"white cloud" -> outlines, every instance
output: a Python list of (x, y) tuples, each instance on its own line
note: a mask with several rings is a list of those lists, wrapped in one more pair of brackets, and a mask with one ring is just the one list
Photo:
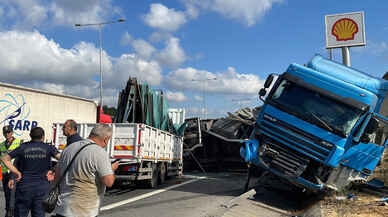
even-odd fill
[(217, 12), (228, 18), (242, 21), (248, 26), (252, 26), (263, 17), (266, 12), (271, 9), (272, 5), (276, 3), (282, 2), (282, 0), (243, 0), (245, 1), (237, 0), (189, 0), (186, 2), (186, 6), (189, 12), (194, 9), (190, 8), (196, 7)]
[(166, 43), (166, 47), (156, 55), (156, 59), (162, 64), (168, 67), (173, 68), (177, 67), (187, 59), (187, 58), (184, 51), (180, 46), (179, 42), (179, 38), (171, 37), (170, 39), (165, 42)]
[(131, 54), (123, 54), (116, 62), (113, 71), (114, 74), (111, 75), (109, 83), (112, 87), (117, 84), (118, 81), (122, 82), (126, 82), (129, 76), (135, 77), (141, 82), (146, 82), (152, 85), (159, 85), (162, 80), (162, 74), (161, 76), (162, 69), (156, 61), (147, 61), (138, 57), (137, 55)]
[(132, 46), (136, 53), (140, 55), (140, 57), (147, 59), (149, 59), (155, 51), (156, 49), (150, 44), (144, 40), (142, 39), (137, 39), (132, 42)]
[[(87, 83), (88, 79), (97, 73), (99, 61), (98, 49), (94, 45), (82, 42), (69, 49), (64, 49), (58, 44), (42, 35), (38, 31), (30, 32), (23, 32), (11, 31), (9, 32), (0, 32), (0, 44), (3, 44), (0, 48), (0, 61), (3, 61), (0, 67), (3, 76), (2, 80), (9, 81), (34, 81), (32, 80), (69, 84), (73, 83), (75, 77), (81, 83)], [(110, 68), (110, 62), (104, 54), (103, 64), (104, 62), (104, 68)]]
[(40, 0), (3, 0), (0, 4), (5, 9), (4, 13), (5, 13), (7, 18), (11, 19), (15, 28), (26, 28), (30, 29), (36, 26), (38, 26), (48, 18), (48, 11), (47, 7), (43, 6)]
[(203, 98), (201, 96), (197, 95), (196, 96), (195, 94), (194, 99), (198, 101), (203, 101)]
[(186, 9), (185, 14), (186, 12), (186, 14), (189, 18), (196, 19), (199, 15), (199, 9), (193, 4), (189, 1), (185, 1)]
[[(51, 91), (57, 93), (63, 93), (92, 99), (98, 97), (99, 79), (99, 50), (93, 44), (81, 42), (69, 49), (65, 49), (55, 42), (46, 38), (45, 36), (36, 31), (32, 32), (24, 32), (11, 31), (7, 32), (0, 32), (0, 72), (0, 81), (10, 83)], [(106, 89), (111, 89), (116, 90), (123, 88), (129, 76), (136, 76), (138, 80), (147, 82), (152, 85), (158, 85), (162, 82), (161, 68), (157, 62), (145, 60), (134, 54), (124, 54), (119, 58), (116, 59), (109, 56), (103, 51), (102, 65), (104, 94)]]
[(133, 39), (133, 37), (127, 32), (125, 32), (121, 39), (121, 44), (124, 45), (131, 45), (136, 53), (141, 57), (145, 59), (147, 59), (151, 58), (151, 57), (156, 50), (151, 44), (146, 41), (142, 39)]
[[(103, 94), (103, 104), (105, 105), (112, 106), (116, 107), (117, 105), (119, 93), (120, 90), (119, 90), (115, 88), (105, 88)], [(97, 98), (93, 99), (98, 102), (100, 100)]]
[(182, 102), (187, 100), (187, 98), (184, 94), (183, 92), (178, 92), (166, 91), (166, 99), (170, 101), (178, 102)]
[(159, 63), (164, 66), (171, 68), (175, 68), (187, 60), (187, 57), (183, 49), (180, 45), (180, 41), (177, 37), (173, 37), (169, 34), (163, 34), (155, 33), (149, 38), (154, 38), (150, 40), (159, 40), (163, 38), (165, 46), (162, 50), (157, 51), (155, 47), (154, 47), (148, 42), (142, 39), (136, 39), (131, 36), (128, 32), (125, 32), (121, 38), (121, 45), (131, 45), (136, 54), (140, 57), (144, 59), (149, 59), (152, 57)]
[(124, 46), (129, 45), (130, 45), (130, 44), (133, 40), (131, 35), (127, 32), (125, 32), (122, 37), (120, 41), (120, 44)]
[[(199, 91), (203, 90), (209, 93), (239, 94), (257, 94), (258, 90), (263, 86), (264, 81), (257, 76), (252, 74), (247, 74), (237, 73), (233, 67), (229, 67), (225, 72), (221, 72), (213, 73), (203, 70), (198, 70), (190, 67), (188, 68), (181, 68), (171, 72), (167, 75), (165, 81), (168, 86), (173, 89), (180, 90), (192, 90)], [(215, 78), (217, 80), (211, 80)]]
[(201, 107), (192, 107), (194, 106), (187, 108), (185, 109), (188, 115), (191, 116), (195, 116), (202, 115), (206, 113), (208, 113), (208, 112), (205, 108)]
[[(23, 83), (18, 85), (27, 86), (36, 89), (40, 89), (45, 90), (49, 92), (60, 94), (64, 94), (81, 97), (94, 100), (99, 102), (99, 83), (96, 81), (91, 81), (89, 85), (88, 86), (80, 84), (72, 84), (68, 85), (60, 84), (49, 83), (38, 81), (33, 81), (35, 82)], [(109, 89), (105, 88), (103, 90), (103, 95), (105, 99), (107, 96), (106, 91)]]
[(173, 37), (170, 33), (164, 32), (153, 32), (149, 38), (150, 41), (153, 42), (158, 42), (167, 40)]
[(112, 5), (112, 0), (54, 0), (50, 2), (43, 0), (2, 0), (0, 4), (4, 9), (6, 16), (14, 29), (32, 29), (45, 23), (52, 23), (62, 25), (67, 25), (74, 26), (75, 23), (85, 23), (98, 22), (107, 19), (113, 15), (121, 15), (121, 9)]
[[(192, 107), (185, 108), (186, 112), (186, 117), (192, 117), (211, 118), (218, 118), (221, 116), (225, 116), (228, 110), (217, 108), (216, 109), (212, 109), (200, 107), (190, 106)], [(230, 113), (230, 110), (229, 111)]]
[(37, 83), (34, 83), (38, 85), (37, 86), (33, 86), (33, 88), (39, 88), (37, 89), (41, 88), (45, 90), (53, 93), (64, 94), (65, 94), (65, 86), (61, 84), (45, 83), (41, 84)]
[(170, 9), (163, 5), (164, 4), (151, 4), (150, 8), (150, 12), (143, 17), (146, 24), (151, 27), (166, 31), (175, 31), (180, 28), (183, 24), (185, 24), (187, 20), (186, 19), (184, 12), (178, 11), (174, 9)]
[(76, 23), (93, 23), (100, 22), (106, 19), (110, 16), (114, 14), (120, 14), (121, 10), (117, 7), (113, 6), (111, 0), (56, 0), (51, 3), (50, 12), (52, 13), (54, 21), (58, 24), (69, 25), (73, 25)]

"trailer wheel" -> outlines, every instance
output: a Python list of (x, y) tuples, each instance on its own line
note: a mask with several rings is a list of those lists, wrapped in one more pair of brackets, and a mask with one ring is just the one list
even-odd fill
[(152, 163), (152, 176), (150, 180), (147, 180), (147, 183), (150, 188), (156, 188), (158, 186), (159, 172), (156, 164), (154, 163)]
[(159, 177), (159, 184), (163, 184), (164, 183), (166, 179), (167, 171), (166, 165), (165, 163), (161, 163), (159, 169), (160, 172)]

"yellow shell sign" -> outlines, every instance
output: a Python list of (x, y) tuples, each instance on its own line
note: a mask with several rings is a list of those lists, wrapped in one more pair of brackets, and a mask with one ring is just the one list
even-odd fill
[(332, 33), (336, 38), (337, 41), (342, 41), (353, 40), (355, 35), (358, 31), (358, 27), (357, 23), (353, 20), (348, 18), (345, 18), (341, 19), (336, 22), (335, 23), (332, 28)]
[(364, 13), (362, 12), (351, 12), (353, 13), (334, 14), (325, 16), (326, 43), (326, 48), (337, 48), (341, 47), (362, 46), (366, 44), (365, 34)]

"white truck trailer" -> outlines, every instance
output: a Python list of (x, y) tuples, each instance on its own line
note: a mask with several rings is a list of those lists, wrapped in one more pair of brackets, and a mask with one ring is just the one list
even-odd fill
[(25, 141), (30, 140), (29, 133), (32, 127), (38, 126), (43, 128), (45, 131), (45, 138), (46, 142), (52, 142), (52, 129), (53, 123), (63, 122), (67, 119), (71, 119), (81, 123), (96, 123), (97, 113), (97, 105), (94, 101), (82, 98), (66, 95), (52, 93), (45, 91), (28, 88), (11, 84), (1, 83), (0, 81), (0, 132), (3, 126), (8, 125), (13, 126), (14, 132), (14, 136)]
[[(118, 170), (114, 173), (118, 182), (123, 181), (128, 181), (136, 183), (142, 182), (153, 188), (163, 183), (168, 176), (173, 176), (182, 175), (183, 165), (182, 157), (183, 153), (183, 138), (159, 129), (151, 127), (145, 124), (127, 123), (112, 123), (113, 134), (106, 148), (107, 151), (112, 161), (116, 159), (121, 159)], [(64, 149), (66, 144), (66, 138), (63, 134), (62, 129), (63, 123), (54, 124), (54, 138), (53, 142), (60, 151)], [(80, 123), (78, 126), (78, 132), (82, 138), (87, 138), (95, 124), (84, 124)]]

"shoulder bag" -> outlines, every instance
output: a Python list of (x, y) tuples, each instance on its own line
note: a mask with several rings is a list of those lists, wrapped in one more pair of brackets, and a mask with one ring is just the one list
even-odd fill
[(79, 149), (70, 162), (56, 184), (53, 186), (46, 197), (42, 202), (43, 210), (44, 208), (45, 212), (50, 213), (56, 208), (58, 200), (58, 198), (60, 194), (60, 184), (63, 178), (69, 169), (75, 159), (80, 152), (85, 148), (90, 145), (94, 144), (96, 143), (89, 143)]

